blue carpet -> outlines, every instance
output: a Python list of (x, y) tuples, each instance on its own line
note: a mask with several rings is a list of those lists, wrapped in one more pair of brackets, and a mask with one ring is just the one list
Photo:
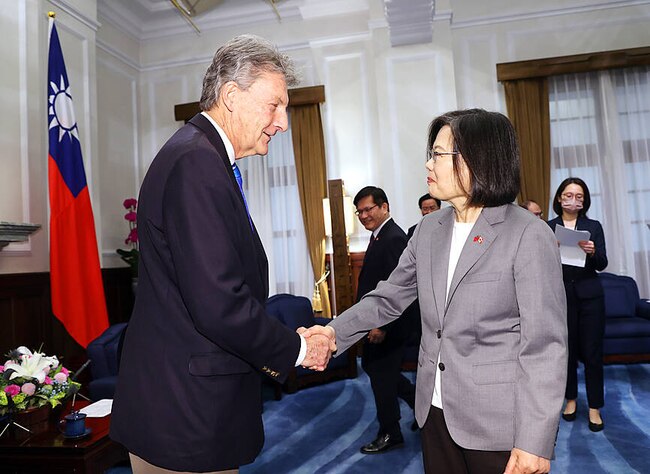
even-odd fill
[[(378, 427), (375, 417), (374, 403), (367, 376), (361, 370), (358, 378), (302, 390), (295, 394), (286, 395), (279, 401), (269, 400), (265, 402), (263, 414), (266, 434), (264, 449), (255, 462), (240, 469), (240, 474), (339, 473), (423, 473), (419, 432), (410, 432), (413, 414), (402, 401), (402, 429), (405, 439), (405, 447), (379, 455), (363, 455), (358, 452), (360, 446), (374, 439)], [(578, 418), (572, 424), (561, 420), (555, 459), (552, 463), (552, 473), (585, 474), (609, 473), (614, 474), (650, 474), (650, 364), (612, 365), (605, 367), (606, 404), (602, 412), (606, 430), (593, 434), (588, 428), (587, 405), (583, 382), (583, 373), (579, 372)], [(130, 474), (129, 468), (113, 468), (110, 474)], [(414, 374), (405, 374), (413, 379)]]
[[(367, 377), (359, 367), (360, 376), (353, 380), (348, 380), (302, 390), (294, 395), (285, 395), (281, 401), (269, 401), (265, 403), (264, 420), (266, 431), (266, 441), (263, 451), (253, 464), (240, 468), (241, 474), (266, 473), (410, 473), (423, 473), (419, 432), (411, 432), (410, 426), (414, 419), (412, 410), (402, 401), (402, 430), (405, 440), (405, 446), (380, 455), (364, 455), (359, 452), (360, 446), (371, 441), (376, 437), (378, 426), (375, 417), (374, 401)], [(405, 374), (413, 380), (414, 374)]]

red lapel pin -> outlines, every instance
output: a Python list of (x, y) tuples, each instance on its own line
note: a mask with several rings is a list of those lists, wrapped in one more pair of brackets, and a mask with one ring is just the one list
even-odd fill
[(473, 242), (481, 244), (483, 243), (483, 239), (481, 235), (478, 235), (473, 238)]

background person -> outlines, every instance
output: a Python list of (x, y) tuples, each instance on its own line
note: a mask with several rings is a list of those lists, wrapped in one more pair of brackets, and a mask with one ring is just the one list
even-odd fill
[[(421, 212), (422, 216), (424, 216), (441, 208), (441, 202), (439, 199), (431, 197), (428, 193), (420, 197), (418, 201), (418, 205)], [(409, 240), (412, 237), (416, 227), (417, 227), (417, 223), (408, 229), (407, 236)]]
[(541, 219), (542, 217), (543, 219), (543, 212), (541, 208), (538, 203), (532, 200), (525, 200), (520, 206), (523, 208), (528, 210)]
[(271, 137), (287, 129), (287, 84), (296, 83), (290, 60), (262, 38), (247, 35), (234, 38), (217, 51), (204, 79), (200, 105), (202, 110), (168, 140), (154, 159), (143, 182), (139, 198), (138, 223), (140, 242), (139, 284), (134, 310), (126, 331), (109, 435), (128, 449), (134, 474), (177, 471), (208, 472), (237, 472), (238, 466), (252, 462), (263, 446), (261, 373), (281, 382), (299, 361), (319, 368), (328, 361), (326, 338), (306, 340), (265, 313), (264, 306), (268, 295), (267, 260), (259, 236), (248, 213), (235, 160), (253, 154), (266, 155)]
[[(404, 345), (410, 334), (412, 325), (412, 314), (405, 314), (400, 320), (371, 329), (366, 337), (362, 355), (362, 367), (369, 376), (374, 397), (379, 428), (376, 438), (371, 442), (361, 447), (360, 451), (364, 454), (377, 454), (403, 445), (404, 441), (400, 426), (400, 410), (398, 398), (402, 398), (413, 410), (415, 401), (415, 387), (401, 372), (401, 364), (404, 352)], [(357, 301), (376, 288), (379, 282), (387, 279), (396, 266), (407, 243), (406, 235), (390, 216), (390, 210), (387, 196), (381, 188), (368, 185), (359, 191), (353, 200), (360, 223), (372, 233), (358, 280)]]
[(578, 359), (584, 362), (585, 381), (589, 410), (589, 427), (592, 432), (600, 431), (605, 427), (599, 410), (604, 406), (603, 352), (603, 340), (605, 325), (604, 291), (596, 272), (604, 270), (608, 263), (606, 253), (604, 233), (600, 222), (586, 217), (591, 203), (589, 190), (585, 182), (579, 178), (571, 177), (566, 179), (559, 185), (553, 200), (553, 210), (559, 216), (547, 223), (554, 230), (558, 224), (570, 229), (589, 231), (591, 236), (589, 241), (580, 241), (579, 245), (586, 254), (586, 262), (584, 267), (562, 265), (563, 279), (567, 301), (567, 318), (569, 341), (568, 375), (565, 396), (567, 402), (562, 416), (567, 422), (576, 420), (577, 378)]
[(421, 304), (422, 330), (416, 393), (416, 416), (422, 435), (424, 462), (426, 473), (548, 473), (559, 422), (567, 360), (566, 303), (560, 279), (561, 267), (557, 241), (545, 223), (513, 203), (519, 190), (519, 154), (514, 129), (503, 114), (473, 109), (447, 113), (433, 120), (429, 128), (427, 169), (430, 194), (452, 205), (423, 218), (390, 278), (324, 328), (314, 327), (308, 333), (321, 332), (335, 338), (340, 352), (348, 348), (368, 330), (396, 319), (417, 296)]

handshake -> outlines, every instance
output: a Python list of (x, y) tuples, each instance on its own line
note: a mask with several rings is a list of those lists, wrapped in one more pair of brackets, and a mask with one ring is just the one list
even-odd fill
[(321, 371), (325, 370), (333, 352), (337, 351), (335, 340), (335, 332), (333, 328), (329, 326), (324, 326), (316, 325), (309, 328), (299, 327), (296, 332), (304, 337), (307, 345), (306, 355), (301, 364), (304, 367), (317, 371)]

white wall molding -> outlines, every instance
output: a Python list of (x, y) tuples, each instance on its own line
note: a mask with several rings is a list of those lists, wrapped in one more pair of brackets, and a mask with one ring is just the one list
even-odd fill
[(120, 61), (128, 66), (138, 72), (142, 72), (142, 69), (138, 63), (128, 56), (116, 49), (112, 47), (107, 43), (99, 38), (96, 38), (96, 45), (99, 49), (112, 56), (116, 59)]
[[(479, 102), (475, 96), (477, 89), (473, 76), (470, 72), (475, 68), (476, 60), (473, 56), (473, 51), (477, 48), (481, 48), (482, 53), (478, 55), (485, 59), (484, 53), (486, 48), (489, 53), (488, 62), (495, 64), (498, 62), (498, 52), (497, 39), (496, 35), (492, 33), (486, 34), (479, 34), (463, 37), (460, 42), (460, 52), (459, 63), (462, 68), (461, 74), (456, 76), (458, 82), (459, 75), (463, 85), (462, 90), (463, 97), (459, 97), (459, 106), (463, 108), (471, 107), (475, 107)], [(496, 78), (496, 68), (491, 77), (491, 88), (494, 94), (494, 102), (492, 106), (492, 110), (501, 110), (498, 93), (498, 82)], [(488, 108), (487, 104), (482, 106)], [(483, 93), (482, 90), (477, 93)]]
[(453, 14), (452, 10), (439, 10), (441, 11), (436, 10), (434, 13), (433, 22), (449, 22), (453, 19)]
[(64, 12), (91, 29), (95, 32), (101, 27), (101, 23), (100, 23), (94, 19), (89, 17), (80, 11), (73, 5), (69, 1), (65, 0), (49, 0), (54, 7), (59, 8)]
[[(363, 141), (367, 146), (362, 154), (364, 161), (369, 165), (374, 152), (374, 143), (372, 139), (371, 128), (372, 117), (368, 90), (369, 82), (367, 63), (365, 51), (358, 51), (344, 54), (334, 54), (324, 57), (324, 75), (326, 88), (333, 83), (331, 70), (333, 63), (341, 61), (357, 60), (359, 69), (359, 83), (361, 90), (361, 101), (359, 109), (364, 118), (363, 129)], [(332, 115), (332, 109), (337, 100), (333, 97), (334, 91), (330, 91), (330, 96), (325, 104), (325, 120), (328, 132), (326, 137), (328, 169), (328, 179), (341, 177), (341, 167), (337, 164), (345, 161), (345, 157), (335, 156), (339, 149), (334, 142), (336, 129)], [(367, 166), (370, 174), (369, 181), (374, 182), (376, 177), (374, 166)]]
[(134, 185), (133, 192), (136, 197), (140, 186), (140, 149), (139, 145), (138, 114), (139, 109), (138, 100), (138, 76), (134, 75), (127, 71), (118, 67), (113, 63), (98, 56), (98, 63), (116, 73), (124, 77), (129, 81), (131, 100), (131, 106), (133, 126), (133, 160), (132, 164), (134, 168)]
[(436, 69), (442, 70), (442, 65), (439, 53), (432, 51), (396, 57), (388, 57), (385, 64), (386, 70), (387, 103), (390, 127), (390, 139), (393, 168), (395, 196), (401, 196), (394, 201), (401, 204), (400, 208), (393, 211), (393, 215), (407, 215), (403, 199), (400, 198), (405, 195), (403, 174), (405, 161), (400, 147), (398, 129), (399, 131), (398, 95), (396, 87), (405, 86), (402, 84), (396, 84), (395, 73), (395, 69), (399, 67), (400, 63), (406, 63), (414, 61), (423, 61), (432, 60), (436, 65)]
[[(30, 213), (30, 198), (31, 194), (29, 183), (29, 133), (30, 129), (28, 120), (29, 114), (27, 99), (28, 94), (26, 86), (28, 74), (27, 55), (27, 43), (28, 39), (27, 28), (27, 7), (25, 1), (21, 1), (17, 6), (18, 30), (18, 51), (19, 65), (18, 72), (20, 87), (19, 92), (20, 146), (19, 156), (20, 160), (21, 204), (21, 222), (31, 222)], [(28, 256), (32, 254), (31, 235), (25, 242), (13, 243), (3, 249), (3, 255), (8, 256)]]
[[(497, 62), (508, 62), (522, 60), (516, 50), (518, 43), (524, 40), (526, 36), (530, 37), (532, 34), (545, 36), (550, 35), (559, 35), (565, 32), (567, 27), (566, 24), (553, 23), (551, 26), (537, 27), (532, 31), (527, 28), (519, 28), (510, 30), (506, 33), (507, 49), (507, 58)], [(595, 21), (589, 21), (585, 27), (596, 30), (603, 29), (607, 27), (629, 27), (633, 24), (638, 23), (646, 23), (650, 17), (650, 9), (648, 17), (633, 16), (617, 17), (608, 17)], [(581, 50), (576, 52), (570, 52), (556, 53), (560, 55), (573, 54), (588, 52)], [(580, 28), (580, 25), (574, 25), (575, 28)], [(620, 49), (613, 46), (609, 49)]]
[(503, 23), (545, 18), (565, 15), (586, 13), (611, 9), (645, 5), (650, 4), (650, 0), (619, 0), (590, 5), (562, 8), (510, 15), (488, 16), (454, 22), (451, 25), (452, 29), (457, 29), (481, 26), (486, 26)]
[[(163, 4), (164, 8), (154, 7), (150, 4), (145, 6), (142, 2), (138, 2), (150, 16), (145, 24), (136, 16), (131, 17), (105, 0), (98, 3), (98, 11), (103, 21), (106, 21), (119, 30), (139, 41), (166, 38), (181, 35), (191, 34), (195, 31), (182, 17), (179, 13)], [(261, 24), (279, 22), (278, 17), (271, 5), (265, 2), (242, 8), (232, 8), (226, 9), (224, 5), (193, 19), (194, 23), (198, 26), (202, 34), (225, 28), (240, 27), (244, 30), (248, 27), (257, 27)], [(296, 0), (277, 4), (282, 22), (303, 19)]]
[(399, 46), (415, 44), (426, 44), (431, 43), (433, 35), (433, 20), (435, 8), (435, 0), (384, 0), (384, 13), (389, 25), (390, 42), (392, 46)]
[(30, 195), (31, 197), (29, 182), (29, 122), (28, 95), (26, 86), (28, 75), (28, 69), (27, 44), (28, 40), (26, 2), (21, 2), (18, 8), (19, 52), (19, 81), (21, 85), (19, 92), (20, 116), (20, 151), (21, 173), (22, 203), (22, 210), (23, 222), (31, 222), (30, 215)]
[(341, 45), (352, 43), (358, 43), (370, 40), (371, 38), (370, 32), (365, 31), (360, 33), (352, 34), (341, 36), (336, 36), (324, 37), (311, 40), (308, 43), (309, 47), (314, 48), (320, 48), (332, 46)]
[(367, 0), (332, 0), (324, 1), (319, 0), (309, 2), (298, 8), (303, 19), (312, 19), (333, 16), (337, 16), (366, 11), (369, 11), (369, 5)]

